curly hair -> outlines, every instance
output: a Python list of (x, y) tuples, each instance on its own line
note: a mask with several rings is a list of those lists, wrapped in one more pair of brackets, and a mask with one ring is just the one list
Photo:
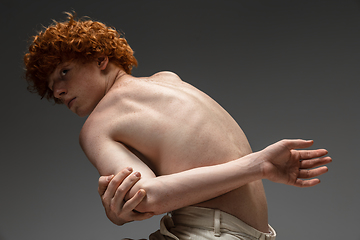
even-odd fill
[(75, 14), (67, 13), (68, 17), (68, 21), (64, 22), (58, 22), (54, 20), (53, 24), (41, 31), (34, 37), (32, 42), (29, 47), (29, 52), (25, 54), (24, 59), (26, 73), (25, 77), (28, 83), (28, 91), (37, 93), (43, 98), (52, 99), (57, 103), (61, 103), (58, 99), (54, 98), (53, 93), (48, 87), (48, 79), (50, 75), (60, 63), (68, 61), (77, 60), (84, 62), (88, 62), (94, 60), (102, 55), (106, 55), (110, 61), (123, 68), (127, 74), (131, 74), (132, 67), (137, 65), (137, 61), (133, 55), (133, 51), (123, 36), (113, 28), (107, 26), (103, 23), (86, 19), (75, 20)]

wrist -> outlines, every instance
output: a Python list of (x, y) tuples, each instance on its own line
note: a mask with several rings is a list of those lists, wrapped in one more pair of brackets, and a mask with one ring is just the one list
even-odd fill
[(264, 165), (266, 165), (265, 157), (266, 159), (266, 157), (262, 151), (258, 151), (260, 152), (255, 152), (250, 154), (246, 156), (248, 163), (248, 172), (254, 177), (254, 181), (256, 180), (260, 180), (265, 178), (264, 169)]

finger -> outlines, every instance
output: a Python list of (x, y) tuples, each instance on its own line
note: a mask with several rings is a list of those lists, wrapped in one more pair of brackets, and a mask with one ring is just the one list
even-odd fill
[(139, 205), (146, 195), (146, 191), (144, 189), (140, 189), (137, 193), (124, 204), (123, 209), (125, 211), (132, 211)]
[(108, 201), (108, 202), (113, 198), (118, 187), (127, 176), (133, 171), (132, 168), (125, 168), (113, 177), (108, 186), (104, 194), (103, 195), (103, 201)]
[(320, 183), (320, 180), (318, 179), (313, 179), (307, 180), (297, 179), (295, 183), (295, 186), (300, 187), (311, 187), (316, 185)]
[(98, 185), (98, 192), (101, 197), (105, 192), (110, 181), (114, 176), (115, 175), (111, 175), (109, 176), (102, 176), (99, 178)]
[(327, 172), (328, 172), (328, 168), (325, 166), (314, 169), (308, 170), (300, 170), (299, 173), (298, 178), (306, 179), (311, 178), (317, 177)]
[(299, 153), (300, 159), (309, 159), (321, 157), (326, 155), (329, 152), (325, 149), (318, 149), (314, 150), (298, 150), (297, 152)]
[(313, 145), (314, 141), (312, 140), (306, 140), (298, 139), (294, 140), (292, 139), (288, 139), (286, 140), (282, 140), (279, 142), (285, 145), (290, 149), (296, 149), (307, 148)]
[[(123, 203), (125, 196), (134, 184), (141, 178), (141, 174), (138, 172), (136, 172), (132, 174), (125, 179), (116, 190), (116, 191), (111, 203), (111, 208), (113, 212), (119, 213), (124, 210), (124, 211), (127, 209), (124, 209)], [(132, 211), (133, 209), (134, 208), (130, 209), (127, 211)]]
[(142, 189), (140, 189), (134, 196), (125, 203), (124, 208), (124, 209), (131, 210), (131, 214), (130, 218), (133, 220), (138, 221), (144, 220), (150, 218), (156, 214), (150, 212), (144, 213), (138, 212), (135, 210), (134, 210), (139, 203), (143, 200), (146, 195), (146, 191)]
[(309, 160), (302, 160), (300, 164), (300, 169), (308, 169), (313, 168), (330, 163), (331, 161), (332, 163), (332, 158), (330, 157), (324, 157), (322, 158), (317, 158)]

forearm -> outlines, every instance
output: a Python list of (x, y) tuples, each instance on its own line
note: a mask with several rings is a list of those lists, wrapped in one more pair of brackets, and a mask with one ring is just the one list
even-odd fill
[(196, 168), (186, 171), (174, 174), (156, 177), (157, 178), (143, 178), (131, 189), (127, 197), (130, 198), (140, 189), (145, 189), (147, 196), (138, 206), (136, 210), (140, 212), (153, 212), (159, 214), (171, 211), (176, 209), (205, 201), (233, 190), (251, 182), (262, 178), (259, 153), (253, 153), (244, 157), (222, 164), (212, 166)]

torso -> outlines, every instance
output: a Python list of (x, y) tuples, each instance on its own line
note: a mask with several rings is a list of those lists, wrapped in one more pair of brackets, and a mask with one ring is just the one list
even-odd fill
[[(92, 114), (107, 113), (113, 138), (132, 149), (153, 171), (157, 175), (165, 175), (183, 171), (188, 169), (227, 162), (251, 153), (251, 148), (242, 130), (231, 116), (218, 104), (208, 96), (194, 87), (180, 80), (177, 75), (167, 72), (162, 72), (147, 78), (135, 78), (130, 76), (121, 82), (116, 82), (109, 92), (99, 104)], [(221, 196), (196, 205), (199, 206), (219, 209), (235, 216), (261, 231), (267, 231), (267, 207), (265, 195), (261, 181), (256, 181)]]

